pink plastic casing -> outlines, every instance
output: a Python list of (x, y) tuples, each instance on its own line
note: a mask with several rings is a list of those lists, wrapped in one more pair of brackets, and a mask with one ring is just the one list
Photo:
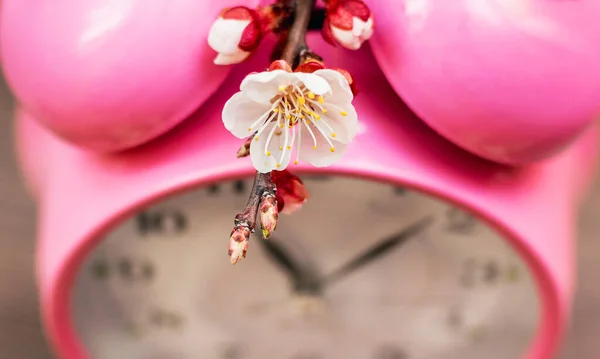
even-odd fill
[[(478, 158), (443, 139), (416, 118), (399, 99), (376, 66), (370, 66), (374, 61), (368, 47), (354, 54), (323, 47), (317, 39), (310, 44), (334, 66), (346, 67), (354, 74), (361, 90), (355, 102), (363, 127), (341, 162), (330, 168), (319, 169), (300, 164), (291, 168), (298, 172), (336, 173), (394, 182), (439, 196), (478, 213), (503, 233), (528, 262), (536, 279), (542, 303), (541, 322), (536, 336), (524, 359), (546, 359), (556, 350), (567, 322), (573, 291), (573, 244), (578, 203), (592, 175), (597, 134), (591, 131), (567, 151), (548, 161), (521, 169), (512, 169)], [(258, 54), (253, 60), (235, 69), (224, 85), (195, 115), (158, 140), (118, 155), (98, 156), (61, 142), (39, 127), (28, 113), (21, 111), (18, 116), (19, 156), (24, 175), (39, 204), (38, 272), (44, 323), (51, 341), (60, 357), (68, 359), (88, 359), (74, 331), (70, 316), (70, 293), (74, 278), (84, 257), (113, 226), (150, 202), (199, 185), (239, 176), (251, 176), (254, 172), (249, 159), (236, 159), (235, 154), (242, 142), (224, 129), (220, 116), (223, 104), (237, 90), (242, 77), (252, 70), (260, 70), (268, 63), (266, 54)], [(222, 255), (227, 260), (225, 246)]]
[(206, 39), (210, 25), (223, 7), (235, 5), (256, 5), (258, 0), (179, 1), (166, 0), (55, 0), (50, 2), (35, 0), (3, 0), (0, 16), (0, 40), (3, 66), (7, 80), (18, 99), (41, 123), (61, 137), (78, 145), (100, 152), (116, 151), (140, 144), (163, 133), (186, 118), (218, 89), (231, 67), (215, 67), (212, 62), (216, 54), (208, 45)]
[(366, 0), (375, 15), (376, 29), (371, 44), (376, 57), (391, 84), (416, 114), (442, 135), (471, 152), (496, 161), (512, 164), (524, 164), (546, 158), (568, 147), (600, 114), (600, 25), (600, 1), (522, 0)]

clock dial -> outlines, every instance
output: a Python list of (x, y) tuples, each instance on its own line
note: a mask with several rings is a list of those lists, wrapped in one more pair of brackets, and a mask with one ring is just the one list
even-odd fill
[(145, 209), (115, 229), (95, 247), (83, 263), (73, 290), (72, 318), (81, 341), (93, 359), (143, 359), (152, 358), (185, 359), (334, 359), (349, 358), (382, 359), (519, 358), (534, 336), (539, 317), (539, 302), (533, 280), (525, 264), (505, 240), (476, 218), (459, 209), (430, 196), (384, 183), (334, 176), (304, 177), (311, 198), (301, 210), (289, 216), (281, 215), (277, 230), (269, 242), (253, 236), (247, 258), (235, 267), (230, 264), (225, 250), (235, 214), (245, 205), (251, 185), (251, 179), (224, 182), (179, 195)]

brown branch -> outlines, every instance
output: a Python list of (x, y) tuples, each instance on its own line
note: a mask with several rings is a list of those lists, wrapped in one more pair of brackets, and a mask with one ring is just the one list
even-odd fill
[(306, 43), (306, 36), (311, 18), (313, 9), (317, 0), (295, 0), (294, 5), (294, 19), (289, 31), (288, 40), (287, 44), (284, 48), (282, 56), (282, 59), (286, 61), (294, 68), (299, 64), (301, 58), (305, 53), (310, 51)]
[[(233, 264), (237, 263), (241, 258), (245, 257), (246, 249), (249, 238), (249, 233), (255, 231), (257, 218), (260, 202), (264, 195), (270, 195), (275, 196), (276, 192), (276, 186), (271, 180), (270, 173), (264, 173), (256, 172), (251, 192), (245, 208), (243, 212), (237, 214), (234, 221), (234, 228), (230, 241), (229, 254)], [(306, 36), (315, 4), (317, 0), (293, 0), (290, 5), (293, 7), (293, 21), (288, 33), (287, 31), (281, 35), (286, 36), (287, 42), (283, 49), (281, 58), (290, 64), (294, 68), (300, 63), (301, 59), (307, 56), (318, 57), (310, 51), (306, 43)], [(246, 155), (245, 151), (238, 151), (238, 156)]]

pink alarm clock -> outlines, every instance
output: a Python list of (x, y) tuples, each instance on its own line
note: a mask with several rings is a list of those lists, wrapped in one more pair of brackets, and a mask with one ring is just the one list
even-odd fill
[(568, 149), (553, 158), (518, 170), (486, 161), (455, 146), (430, 129), (403, 104), (377, 66), (363, 66), (375, 61), (368, 46), (348, 57), (345, 50), (326, 47), (312, 36), (311, 43), (322, 56), (352, 72), (361, 90), (354, 103), (362, 126), (343, 159), (332, 167), (316, 168), (301, 164), (290, 168), (301, 176), (312, 198), (292, 216), (281, 216), (277, 231), (269, 241), (252, 237), (247, 259), (232, 267), (226, 249), (234, 215), (245, 204), (254, 171), (249, 159), (234, 158), (240, 143), (224, 127), (220, 118), (224, 102), (235, 92), (244, 75), (268, 63), (266, 53), (258, 53), (250, 62), (238, 65), (220, 89), (192, 117), (160, 139), (117, 155), (96, 155), (60, 141), (23, 108), (17, 115), (18, 154), (25, 178), (39, 205), (38, 275), (44, 325), (56, 353), (63, 359), (339, 359), (344, 358), (377, 359), (545, 359), (553, 356), (566, 329), (574, 288), (574, 249), (576, 212), (594, 171), (597, 132), (593, 127)]

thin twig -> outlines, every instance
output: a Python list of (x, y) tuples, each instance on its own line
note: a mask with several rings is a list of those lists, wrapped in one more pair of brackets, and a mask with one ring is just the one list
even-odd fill
[(289, 32), (287, 44), (283, 50), (282, 59), (289, 63), (294, 68), (298, 65), (300, 58), (304, 52), (309, 51), (306, 41), (306, 37), (313, 9), (317, 0), (296, 0), (294, 5), (294, 20)]

